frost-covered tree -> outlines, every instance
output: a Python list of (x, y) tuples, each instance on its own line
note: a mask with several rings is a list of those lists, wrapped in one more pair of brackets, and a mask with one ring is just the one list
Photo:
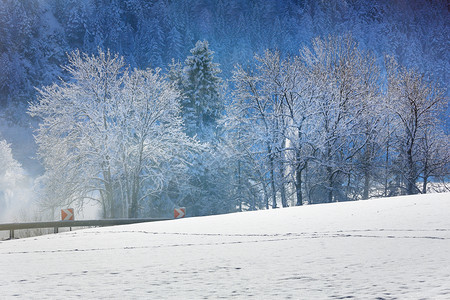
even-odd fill
[[(20, 164), (13, 157), (10, 145), (4, 140), (0, 140), (0, 211), (5, 211), (15, 203), (11, 203), (14, 198), (14, 191), (17, 187), (20, 182), (24, 177), (24, 172)], [(0, 215), (1, 218), (1, 212)]]
[(438, 116), (447, 102), (444, 91), (437, 83), (426, 79), (424, 75), (414, 70), (399, 66), (396, 60), (392, 57), (386, 58), (386, 66), (388, 78), (388, 95), (395, 118), (397, 129), (395, 133), (395, 145), (398, 156), (397, 161), (397, 171), (401, 176), (404, 182), (404, 189), (407, 194), (414, 194), (420, 191), (416, 184), (422, 172), (428, 173), (427, 167), (429, 155), (427, 153), (433, 143), (430, 139), (439, 137), (440, 135), (430, 134), (430, 128), (439, 128), (439, 120)]
[(151, 202), (151, 196), (167, 188), (168, 182), (174, 183), (181, 182), (186, 173), (187, 159), (192, 151), (198, 150), (198, 143), (185, 135), (180, 110), (178, 91), (160, 76), (159, 70), (153, 71), (149, 70), (143, 71), (135, 70), (125, 82), (124, 90), (125, 94), (124, 99), (126, 110), (121, 117), (124, 123), (121, 129), (122, 135), (129, 138), (121, 145), (123, 153), (121, 161), (124, 172), (122, 183), (122, 197), (126, 199), (130, 210), (130, 217), (138, 217), (139, 207), (143, 201)]
[(102, 207), (104, 217), (137, 217), (144, 202), (152, 202), (152, 196), (163, 190), (170, 176), (179, 176), (186, 164), (186, 156), (197, 147), (196, 142), (184, 134), (180, 110), (178, 91), (159, 74), (159, 70), (138, 70), (128, 71), (122, 57), (99, 50), (98, 55), (89, 56), (76, 51), (69, 55), (69, 64), (64, 68), (72, 76), (69, 81), (45, 87), (39, 90), (39, 101), (31, 105), (29, 109), (30, 114), (41, 119), (36, 139), (39, 148), (38, 152), (44, 165), (46, 172), (41, 182), (47, 192), (47, 199), (61, 205), (72, 202), (80, 203), (86, 199), (93, 199), (99, 201)]
[(426, 194), (428, 191), (429, 182), (432, 180), (439, 182), (439, 181), (443, 184), (444, 190), (449, 189), (448, 182), (448, 177), (450, 173), (450, 136), (444, 133), (442, 129), (430, 125), (425, 131), (422, 138), (419, 142), (418, 149), (418, 154), (420, 163), (419, 166), (420, 177), (422, 181), (421, 193)]
[[(170, 25), (171, 28), (167, 36), (167, 43), (170, 50), (171, 48), (170, 59), (176, 58), (174, 59), (181, 59), (182, 52), (183, 48), (182, 41), (182, 36), (180, 32), (175, 24)], [(169, 59), (166, 61), (170, 61)]]
[(218, 64), (213, 62), (213, 52), (209, 48), (208, 41), (198, 41), (193, 49), (190, 51), (192, 55), (187, 57), (184, 64), (183, 73), (183, 93), (184, 99), (182, 103), (183, 115), (187, 129), (187, 133), (191, 136), (197, 135), (202, 140), (209, 141), (214, 137), (218, 119), (223, 109), (221, 90), (221, 79), (217, 76), (221, 72)]
[(376, 93), (374, 86), (376, 78), (372, 73), (377, 70), (373, 67), (375, 59), (370, 55), (360, 50), (357, 44), (349, 34), (344, 36), (331, 36), (322, 39), (318, 38), (313, 41), (311, 48), (305, 47), (302, 51), (302, 58), (306, 65), (307, 75), (314, 83), (311, 93), (314, 98), (314, 109), (316, 113), (316, 121), (319, 125), (318, 138), (315, 142), (318, 150), (317, 163), (325, 170), (323, 187), (327, 190), (327, 202), (348, 199), (348, 194), (339, 187), (350, 184), (354, 158), (367, 143), (368, 136), (361, 138), (361, 134), (364, 129), (364, 122), (360, 123), (360, 117), (370, 109), (365, 104), (374, 100), (374, 93)]
[[(98, 57), (83, 55), (76, 51), (69, 56), (69, 65), (65, 67), (74, 81), (68, 82), (63, 82), (42, 88), (39, 92), (38, 102), (31, 105), (29, 109), (31, 116), (36, 116), (42, 120), (37, 131), (36, 140), (38, 147), (38, 153), (46, 170), (46, 191), (52, 194), (45, 198), (54, 197), (54, 192), (61, 191), (55, 195), (60, 199), (53, 199), (54, 205), (80, 202), (89, 197), (94, 199), (98, 197), (103, 209), (104, 217), (114, 217), (116, 213), (114, 209), (114, 164), (112, 160), (117, 154), (118, 137), (113, 130), (114, 121), (112, 107), (118, 100), (125, 70), (123, 59), (101, 51)], [(59, 188), (49, 188), (55, 182), (51, 180), (57, 178), (66, 172), (66, 176), (57, 179), (60, 183)]]
[(223, 148), (219, 145), (219, 136), (220, 132), (218, 122), (223, 110), (223, 98), (222, 94), (223, 82), (217, 75), (221, 72), (217, 64), (213, 62), (213, 52), (209, 49), (207, 41), (198, 41), (183, 65), (173, 60), (168, 71), (168, 77), (174, 85), (181, 90), (182, 114), (186, 128), (186, 133), (192, 137), (196, 136), (203, 143), (203, 150), (192, 157), (188, 173), (190, 173), (189, 184), (184, 191), (186, 198), (182, 201), (186, 207), (191, 210), (192, 215), (202, 215), (228, 212), (236, 210), (229, 202), (227, 187), (229, 182), (229, 170), (224, 166), (225, 160)]
[[(284, 141), (283, 132), (285, 124), (282, 119), (282, 106), (281, 99), (277, 94), (276, 88), (273, 83), (269, 78), (271, 69), (264, 66), (264, 59), (261, 59), (262, 63), (258, 64), (255, 69), (246, 70), (242, 67), (238, 65), (234, 73), (233, 80), (235, 87), (235, 101), (232, 105), (236, 105), (236, 111), (242, 110), (248, 120), (249, 126), (245, 129), (250, 132), (247, 136), (250, 140), (251, 156), (257, 158), (258, 163), (260, 164), (263, 182), (261, 184), (269, 187), (266, 191), (270, 190), (266, 197), (271, 199), (273, 209), (277, 207), (277, 193), (279, 188), (284, 189), (284, 184), (283, 179), (284, 175), (283, 168)], [(286, 203), (283, 198), (282, 202), (284, 206)]]
[(231, 195), (232, 201), (235, 201), (239, 210), (247, 208), (252, 210), (264, 207), (269, 209), (269, 198), (271, 194), (269, 191), (267, 176), (266, 144), (264, 144), (264, 139), (261, 135), (263, 131), (255, 116), (253, 99), (250, 95), (248, 87), (254, 86), (247, 73), (239, 66), (237, 66), (234, 75), (235, 89), (233, 92), (233, 99), (226, 107), (226, 114), (221, 120), (225, 133), (223, 141), (227, 151), (227, 157), (233, 161), (228, 163), (228, 167), (232, 170), (234, 175), (231, 184)]

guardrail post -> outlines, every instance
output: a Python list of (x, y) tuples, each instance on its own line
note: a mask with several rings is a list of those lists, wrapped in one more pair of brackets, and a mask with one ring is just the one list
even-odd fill
[(10, 232), (10, 240), (14, 239), (14, 229), (11, 229)]
[(54, 227), (54, 233), (57, 234), (58, 232), (58, 227)]

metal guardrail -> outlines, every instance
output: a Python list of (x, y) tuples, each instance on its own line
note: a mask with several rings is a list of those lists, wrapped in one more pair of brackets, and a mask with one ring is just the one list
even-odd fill
[(114, 219), (92, 220), (61, 221), (36, 222), (22, 223), (16, 223), (0, 224), (0, 231), (10, 230), (10, 239), (14, 239), (14, 230), (28, 229), (49, 228), (54, 228), (54, 232), (58, 234), (58, 229), (64, 227), (99, 227), (108, 226), (123, 225), (139, 223), (171, 220), (172, 219), (144, 218), (138, 218), (134, 219)]

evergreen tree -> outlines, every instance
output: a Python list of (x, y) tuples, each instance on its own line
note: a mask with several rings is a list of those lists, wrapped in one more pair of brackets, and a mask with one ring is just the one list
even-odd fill
[(192, 136), (197, 135), (201, 140), (206, 141), (210, 140), (215, 131), (217, 124), (217, 120), (222, 109), (221, 88), (222, 80), (217, 76), (221, 71), (218, 67), (218, 63), (213, 63), (213, 51), (209, 50), (207, 41), (198, 41), (195, 47), (190, 51), (192, 55), (185, 60), (184, 74), (183, 93), (185, 98), (183, 101), (183, 115), (188, 135)]
[(180, 59), (183, 51), (182, 42), (182, 36), (180, 32), (175, 25), (172, 25), (172, 27), (168, 34), (167, 38), (167, 42), (169, 47), (170, 50), (171, 48), (171, 53), (167, 53), (168, 57), (170, 54), (170, 59), (169, 56), (167, 61), (170, 61), (171, 58), (175, 57), (175, 59)]
[(222, 88), (222, 80), (217, 76), (221, 71), (216, 63), (213, 63), (213, 52), (208, 49), (208, 42), (199, 40), (191, 51), (191, 55), (185, 61), (184, 67), (173, 59), (168, 71), (168, 77), (181, 92), (182, 113), (186, 129), (186, 133), (190, 136), (196, 136), (204, 143), (203, 151), (191, 157), (189, 172), (190, 176), (188, 185), (184, 190), (185, 197), (181, 203), (194, 215), (205, 215), (229, 212), (234, 210), (233, 205), (228, 199), (226, 184), (229, 180), (229, 171), (224, 165), (224, 154), (217, 140), (218, 131), (218, 121), (223, 108), (221, 88)]

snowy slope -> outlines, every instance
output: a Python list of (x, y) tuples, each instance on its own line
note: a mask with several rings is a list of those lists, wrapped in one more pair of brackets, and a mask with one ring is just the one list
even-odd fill
[(31, 298), (36, 299), (67, 298), (180, 299), (226, 298), (247, 299), (342, 299), (346, 298), (365, 299), (450, 299), (450, 193), (343, 203), (315, 205), (283, 209), (243, 213), (105, 228), (96, 228), (26, 239), (0, 242), (0, 298)]

